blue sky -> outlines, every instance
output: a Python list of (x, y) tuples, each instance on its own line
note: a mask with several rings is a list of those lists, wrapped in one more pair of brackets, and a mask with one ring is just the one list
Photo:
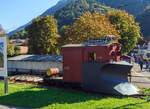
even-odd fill
[(55, 5), (59, 0), (0, 0), (0, 23), (7, 33), (8, 32), (17, 28), (20, 26), (21, 26), (27, 23), (41, 14), (49, 8)]

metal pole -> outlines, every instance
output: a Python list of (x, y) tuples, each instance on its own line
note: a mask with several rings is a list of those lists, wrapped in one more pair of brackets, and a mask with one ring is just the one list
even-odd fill
[(4, 77), (5, 87), (5, 94), (8, 94), (8, 77)]

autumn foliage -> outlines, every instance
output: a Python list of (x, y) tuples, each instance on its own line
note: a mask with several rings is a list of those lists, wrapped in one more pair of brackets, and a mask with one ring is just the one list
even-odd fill
[(29, 43), (29, 49), (30, 53), (37, 54), (59, 54), (61, 50), (62, 45), (69, 44), (82, 43), (86, 43), (88, 39), (95, 38), (100, 38), (106, 35), (112, 35), (116, 36), (117, 41), (122, 45), (122, 49), (121, 49), (123, 53), (127, 53), (132, 50), (135, 46), (139, 38), (141, 38), (140, 33), (140, 29), (139, 24), (134, 21), (134, 17), (124, 11), (116, 10), (112, 10), (114, 11), (110, 11), (105, 14), (100, 14), (97, 12), (92, 13), (90, 12), (85, 12), (83, 15), (76, 19), (74, 23), (70, 26), (63, 26), (60, 32), (61, 37), (59, 37), (57, 25), (57, 20), (53, 18), (55, 17), (50, 16), (40, 17), (36, 19), (33, 20), (32, 24), (28, 26), (27, 31), (28, 31)]
[(103, 37), (105, 35), (113, 35), (117, 37), (118, 39), (119, 37), (119, 30), (116, 30), (114, 25), (111, 24), (109, 20), (104, 14), (100, 16), (99, 13), (96, 12), (92, 14), (89, 12), (87, 12), (85, 13), (74, 22), (72, 26), (64, 26), (62, 29), (62, 40), (65, 40), (65, 45), (67, 41), (67, 43), (82, 43), (86, 42), (87, 39), (94, 38)]
[(106, 35), (115, 35), (119, 42), (122, 46), (122, 51), (123, 53), (127, 53), (133, 49), (137, 42), (140, 37), (140, 29), (139, 24), (135, 22), (133, 17), (134, 16), (130, 15), (124, 11), (110, 11), (109, 13), (103, 14), (100, 15), (99, 13), (95, 12), (93, 14), (89, 12), (84, 13), (83, 15), (78, 18), (77, 19), (73, 24), (72, 26), (65, 26), (62, 28), (62, 32), (61, 36), (62, 36), (59, 43), (61, 43), (61, 45), (72, 43), (85, 43), (87, 39), (92, 38), (98, 38), (102, 37)]

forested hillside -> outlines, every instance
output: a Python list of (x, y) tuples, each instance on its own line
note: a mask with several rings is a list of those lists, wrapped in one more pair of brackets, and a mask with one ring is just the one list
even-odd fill
[(84, 13), (88, 11), (92, 12), (92, 14), (95, 10), (96, 11), (100, 13), (105, 13), (110, 10), (111, 10), (113, 9), (109, 7), (101, 4), (101, 3), (96, 2), (93, 0), (72, 0), (72, 2), (68, 4), (68, 5), (64, 7), (60, 10), (57, 11), (53, 14), (54, 16), (58, 21), (59, 28), (60, 28), (64, 25), (71, 25), (74, 21), (74, 20), (80, 16)]
[[(65, 6), (73, 0), (60, 0), (57, 4), (52, 7), (51, 7), (45, 11), (45, 12), (40, 15), (39, 16), (43, 17), (48, 14), (49, 15), (50, 15), (60, 9)], [(21, 34), (23, 33), (20, 31), (24, 31), (21, 29), (25, 29), (25, 27), (26, 27), (33, 22), (31, 20), (30, 22), (17, 28), (17, 29), (10, 32), (9, 33), (8, 35), (10, 35), (8, 36), (13, 38), (17, 36), (16, 35), (20, 34)], [(21, 36), (22, 38), (26, 36)], [(15, 35), (13, 34), (17, 34)], [(21, 32), (22, 33), (20, 33), (20, 32)]]
[(140, 14), (136, 17), (136, 21), (140, 23), (141, 31), (145, 39), (148, 39), (146, 38), (150, 37), (150, 7), (149, 7), (145, 9), (145, 11)]
[[(113, 9), (117, 9), (126, 10), (126, 12), (127, 12), (134, 15), (136, 17), (137, 15), (137, 21), (141, 23), (142, 33), (143, 31), (144, 37), (147, 37), (149, 34), (147, 28), (144, 23), (149, 21), (146, 20), (148, 19), (147, 17), (139, 18), (138, 17), (144, 14), (138, 15), (141, 13), (142, 13), (145, 8), (150, 5), (150, 0), (60, 0), (56, 5), (50, 8), (43, 13), (44, 14), (38, 15), (42, 17), (43, 17), (48, 14), (49, 15), (53, 15), (58, 21), (59, 31), (63, 25), (71, 25), (74, 21), (74, 20), (80, 16), (85, 12), (89, 11), (92, 12), (96, 11), (100, 13), (104, 13), (108, 11)], [(30, 24), (32, 23), (30, 21), (28, 24), (24, 25), (13, 31), (9, 33), (9, 36), (16, 37), (16, 35), (21, 34), (22, 34), (23, 29), (21, 32), (17, 32), (26, 27)], [(22, 36), (20, 37), (24, 38), (27, 36)], [(146, 25), (148, 25), (147, 23)]]
[(43, 17), (48, 14), (49, 15), (56, 12), (58, 10), (62, 8), (71, 2), (73, 0), (60, 0), (56, 5), (48, 9), (41, 15), (39, 16)]
[[(46, 13), (50, 15), (53, 15), (56, 20), (57, 18), (58, 22), (59, 31), (63, 25), (71, 25), (74, 21), (74, 20), (80, 16), (85, 12), (89, 11), (92, 12), (96, 11), (100, 13), (105, 13), (110, 10), (114, 10), (113, 9), (98, 2), (96, 2), (93, 0), (72, 0), (72, 2), (69, 1), (71, 0), (66, 0), (65, 2), (66, 6), (62, 5), (60, 6), (65, 6), (58, 10), (57, 9), (53, 7), (53, 9), (55, 9), (55, 11), (51, 9), (47, 10), (46, 12), (41, 15), (42, 16), (46, 15)], [(11, 37), (15, 37), (17, 33), (18, 34), (22, 34), (21, 33), (17, 31), (18, 32), (14, 32), (10, 37), (11, 39)], [(59, 5), (60, 4), (57, 4), (57, 8)], [(23, 27), (24, 29), (27, 25)], [(20, 36), (23, 37), (25, 36)], [(52, 12), (54, 13), (51, 13)]]
[(102, 3), (113, 8), (124, 10), (125, 10), (129, 13), (134, 15), (135, 16), (142, 12), (149, 4), (150, 6), (150, 0), (95, 0)]

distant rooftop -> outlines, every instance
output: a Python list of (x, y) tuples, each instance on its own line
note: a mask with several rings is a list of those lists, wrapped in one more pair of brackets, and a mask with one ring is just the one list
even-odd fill
[(28, 52), (28, 46), (19, 46), (20, 48), (20, 54), (27, 54)]
[(62, 56), (60, 55), (21, 55), (17, 56), (8, 58), (8, 61), (32, 61), (45, 62), (62, 62)]

